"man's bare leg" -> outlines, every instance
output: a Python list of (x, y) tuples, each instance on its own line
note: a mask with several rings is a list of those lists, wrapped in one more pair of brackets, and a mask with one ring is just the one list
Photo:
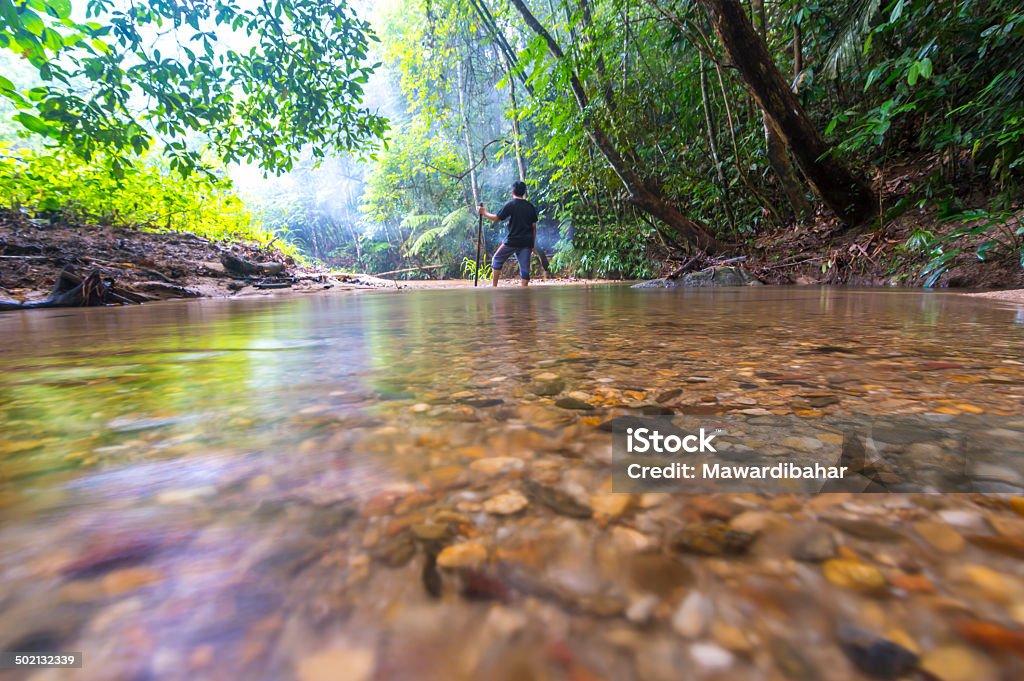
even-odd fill
[(528, 287), (529, 285), (530, 280), (528, 279), (521, 279), (520, 282), (521, 287)]
[(500, 276), (501, 270), (492, 270), (492, 287), (497, 287)]

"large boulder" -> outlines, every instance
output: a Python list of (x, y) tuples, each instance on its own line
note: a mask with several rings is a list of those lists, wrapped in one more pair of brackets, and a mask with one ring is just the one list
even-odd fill
[(740, 286), (763, 285), (760, 281), (744, 269), (728, 266), (709, 268), (695, 272), (686, 274), (674, 279), (664, 278), (656, 279), (636, 284), (632, 288), (666, 288), (689, 287), (719, 287)]

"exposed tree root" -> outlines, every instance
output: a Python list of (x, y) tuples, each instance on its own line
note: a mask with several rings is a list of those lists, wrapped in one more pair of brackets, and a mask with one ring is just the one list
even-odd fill
[(102, 306), (118, 303), (137, 303), (142, 302), (141, 298), (129, 292), (115, 289), (112, 280), (104, 281), (98, 272), (93, 271), (82, 278), (65, 269), (61, 271), (49, 296), (45, 300), (21, 303), (7, 300), (0, 300), (0, 311), (60, 307), (79, 307)]

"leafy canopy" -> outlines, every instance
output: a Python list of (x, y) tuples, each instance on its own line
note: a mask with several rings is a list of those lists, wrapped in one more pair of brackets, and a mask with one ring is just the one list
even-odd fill
[(270, 172), (290, 171), (306, 147), (318, 159), (331, 150), (361, 151), (387, 131), (386, 120), (360, 105), (364, 87), (376, 65), (366, 65), (370, 44), (377, 39), (369, 26), (342, 0), (142, 0), (129, 4), (105, 0), (84, 1), (84, 20), (77, 19), (71, 0), (0, 0), (0, 46), (18, 53), (37, 70), (44, 85), (24, 91), (0, 75), (0, 96), (11, 101), (19, 110), (15, 118), (27, 130), (45, 136), (88, 160), (104, 153), (113, 158), (112, 169), (118, 174), (131, 154), (141, 154), (158, 139), (173, 167), (185, 174), (203, 166), (201, 145), (209, 146), (224, 162), (250, 162)]

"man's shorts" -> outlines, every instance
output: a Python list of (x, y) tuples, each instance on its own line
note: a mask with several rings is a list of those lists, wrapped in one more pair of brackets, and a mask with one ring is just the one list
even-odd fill
[(503, 243), (495, 253), (492, 260), (491, 267), (494, 272), (500, 271), (508, 259), (514, 254), (518, 263), (520, 276), (521, 280), (530, 280), (530, 261), (532, 253), (532, 248), (528, 247), (511, 247)]

